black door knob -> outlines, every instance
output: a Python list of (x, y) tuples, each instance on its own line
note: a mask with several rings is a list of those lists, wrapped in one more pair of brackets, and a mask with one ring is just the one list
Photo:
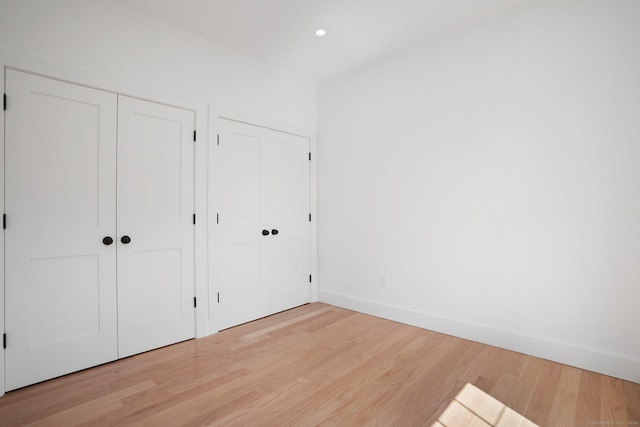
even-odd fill
[(273, 229), (272, 232), (273, 235), (276, 235), (280, 232), (276, 229)]
[(269, 235), (269, 231), (267, 230), (262, 230), (262, 235), (265, 236)]
[(131, 238), (130, 237), (125, 235), (126, 236), (122, 236), (121, 241), (123, 244), (127, 244), (131, 242)]
[(113, 243), (113, 239), (111, 237), (107, 236), (105, 237), (104, 237), (102, 241), (104, 245), (111, 245)]

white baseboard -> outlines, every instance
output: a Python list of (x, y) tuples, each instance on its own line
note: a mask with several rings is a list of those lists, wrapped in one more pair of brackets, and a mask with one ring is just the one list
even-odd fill
[(622, 379), (640, 384), (640, 361), (619, 356), (529, 336), (521, 335), (511, 332), (437, 316), (426, 313), (395, 306), (388, 305), (331, 292), (319, 291), (319, 301), (344, 308), (402, 323), (510, 350)]

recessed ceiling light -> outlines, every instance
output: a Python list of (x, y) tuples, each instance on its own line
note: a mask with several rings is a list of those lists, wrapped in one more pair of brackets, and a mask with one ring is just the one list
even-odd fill
[(318, 37), (322, 37), (326, 35), (326, 30), (322, 29), (319, 29), (315, 31), (315, 33)]

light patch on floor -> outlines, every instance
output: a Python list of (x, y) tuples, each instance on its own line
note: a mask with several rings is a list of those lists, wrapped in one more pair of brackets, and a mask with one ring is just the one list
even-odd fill
[(240, 338), (243, 340), (250, 340), (267, 334), (274, 331), (308, 319), (319, 315), (327, 311), (332, 311), (332, 306), (328, 306), (313, 311), (309, 313), (302, 315), (298, 316), (287, 321), (284, 321), (263, 329), (244, 335)]
[(486, 393), (471, 384), (467, 383), (460, 392), (431, 427), (538, 427), (537, 425)]

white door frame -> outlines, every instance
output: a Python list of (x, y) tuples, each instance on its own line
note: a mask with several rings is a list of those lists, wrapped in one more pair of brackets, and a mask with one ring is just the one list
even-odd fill
[[(5, 88), (4, 69), (10, 68), (119, 94), (192, 110), (195, 112), (197, 137), (195, 148), (195, 203), (194, 207), (197, 219), (195, 227), (195, 258), (194, 262), (195, 294), (197, 298), (195, 337), (200, 338), (210, 334), (209, 309), (207, 238), (208, 222), (207, 203), (208, 167), (208, 106), (206, 102), (168, 93), (158, 89), (148, 88), (55, 64), (35, 58), (0, 49), (0, 65), (2, 69), (2, 94), (6, 92)], [(0, 309), (0, 334), (5, 331), (4, 318), (5, 314), (4, 285), (4, 231), (0, 236)], [(0, 201), (1, 213), (5, 213), (4, 197), (4, 113), (0, 115), (0, 188)], [(5, 393), (5, 357), (3, 349), (0, 353), (0, 397)], [(11, 100), (7, 99), (7, 108), (11, 108)]]
[[(315, 132), (308, 129), (282, 122), (265, 118), (254, 114), (248, 113), (211, 104), (209, 108), (209, 114), (208, 165), (209, 169), (213, 166), (214, 147), (216, 146), (222, 127), (220, 120), (224, 119), (261, 127), (275, 131), (291, 134), (308, 138), (311, 155), (309, 184), (310, 206), (312, 218), (310, 236), (310, 264), (312, 276), (310, 302), (318, 301), (317, 243), (317, 141)], [(210, 276), (209, 281), (209, 329), (212, 334), (220, 330), (216, 322), (215, 310), (217, 306), (217, 285)], [(216, 221), (216, 213), (218, 209), (216, 202), (213, 198), (209, 198), (208, 209), (209, 214), (208, 223), (214, 225)], [(208, 253), (213, 254), (213, 227), (210, 227), (208, 233)], [(209, 173), (208, 189), (214, 188), (213, 174)], [(209, 271), (212, 271), (213, 260), (209, 256)]]

